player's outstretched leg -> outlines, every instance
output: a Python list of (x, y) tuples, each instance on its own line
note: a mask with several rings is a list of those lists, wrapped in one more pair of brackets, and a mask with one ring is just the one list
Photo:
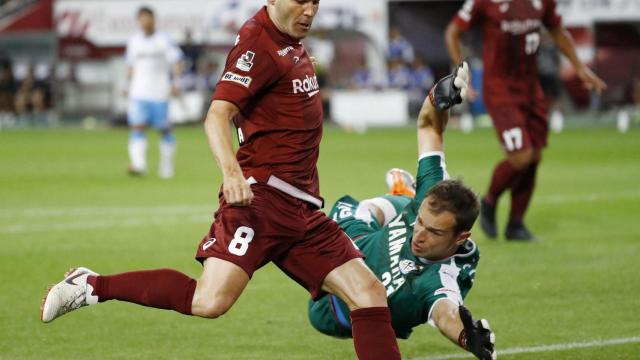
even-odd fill
[(65, 275), (64, 280), (50, 288), (42, 301), (41, 310), (41, 320), (46, 323), (52, 321), (56, 318), (81, 307), (98, 303), (98, 297), (92, 294), (94, 288), (86, 282), (88, 277), (97, 275), (98, 274), (86, 268), (80, 267), (69, 270)]
[(43, 322), (49, 322), (71, 311), (87, 305), (91, 305), (110, 300), (118, 300), (130, 302), (150, 307), (173, 310), (184, 314), (191, 315), (192, 300), (196, 286), (196, 281), (186, 275), (174, 270), (168, 269), (137, 271), (105, 276), (99, 275), (92, 271), (85, 268), (76, 268), (67, 273), (65, 279), (51, 288), (43, 301), (41, 310), (42, 314), (41, 318)]

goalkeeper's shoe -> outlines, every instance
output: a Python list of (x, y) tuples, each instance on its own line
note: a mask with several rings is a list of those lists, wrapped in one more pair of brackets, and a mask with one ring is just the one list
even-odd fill
[(415, 197), (415, 181), (412, 175), (407, 171), (402, 169), (396, 168), (392, 168), (387, 172), (385, 177), (389, 190), (389, 195), (402, 195), (407, 196), (412, 198)]
[(88, 305), (92, 305), (98, 303), (98, 296), (92, 295), (93, 287), (87, 281), (88, 276), (94, 276), (98, 274), (86, 268), (80, 267), (69, 270), (65, 275), (65, 279), (49, 289), (42, 302), (41, 309), (41, 320), (46, 323), (50, 322), (59, 317), (69, 312)]

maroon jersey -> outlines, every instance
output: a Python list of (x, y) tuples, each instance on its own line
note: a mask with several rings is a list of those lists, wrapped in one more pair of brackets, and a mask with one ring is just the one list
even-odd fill
[(316, 165), (319, 153), (319, 146), (322, 135), (323, 116), (318, 83), (313, 65), (301, 42), (279, 31), (268, 16), (265, 6), (256, 15), (245, 23), (240, 30), (235, 45), (228, 56), (223, 74), (216, 87), (212, 100), (224, 100), (235, 104), (241, 111), (234, 121), (237, 128), (240, 147), (237, 153), (237, 158), (246, 178), (252, 177), (260, 183), (266, 183), (271, 175), (319, 199), (319, 183)]
[(556, 0), (467, 0), (453, 20), (458, 27), (464, 31), (475, 25), (479, 25), (482, 29), (483, 46), (484, 82), (483, 88), (484, 98), (488, 103), (515, 103), (528, 102), (544, 95), (538, 80), (536, 60), (536, 55), (540, 41), (540, 28), (543, 24), (548, 29), (557, 27), (561, 25), (561, 18), (556, 12)]

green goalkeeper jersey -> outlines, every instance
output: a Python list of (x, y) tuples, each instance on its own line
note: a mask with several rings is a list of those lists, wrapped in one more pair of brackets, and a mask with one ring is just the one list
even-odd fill
[[(417, 178), (416, 196), (402, 210), (399, 214), (385, 226), (381, 227), (374, 222), (368, 223), (356, 217), (358, 202), (347, 196), (337, 202), (330, 214), (340, 225), (348, 235), (355, 239), (355, 243), (366, 256), (365, 262), (386, 288), (388, 303), (392, 317), (392, 324), (397, 337), (407, 339), (410, 335), (413, 328), (430, 320), (430, 312), (436, 302), (443, 299), (448, 299), (460, 305), (472, 286), (474, 276), (479, 259), (479, 251), (473, 240), (467, 240), (452, 257), (436, 262), (417, 257), (410, 251), (414, 225), (417, 218), (420, 205), (430, 188), (446, 176), (443, 154), (438, 153), (422, 157), (419, 162)], [(309, 303), (309, 317), (315, 328), (328, 335), (346, 337), (351, 336), (351, 327), (348, 306), (332, 294)]]

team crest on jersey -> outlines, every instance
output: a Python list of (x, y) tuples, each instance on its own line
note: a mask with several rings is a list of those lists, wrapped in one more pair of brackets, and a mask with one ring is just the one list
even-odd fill
[(236, 68), (246, 72), (250, 71), (253, 65), (253, 60), (255, 56), (255, 53), (251, 51), (247, 51), (245, 54), (241, 55), (236, 64)]
[(399, 263), (399, 268), (401, 273), (405, 275), (413, 271), (418, 271), (419, 267), (416, 265), (414, 261), (408, 260), (401, 260)]
[(222, 76), (221, 81), (227, 81), (234, 82), (248, 88), (252, 80), (252, 78), (248, 76), (242, 76), (238, 74), (236, 74), (232, 72), (227, 72)]

